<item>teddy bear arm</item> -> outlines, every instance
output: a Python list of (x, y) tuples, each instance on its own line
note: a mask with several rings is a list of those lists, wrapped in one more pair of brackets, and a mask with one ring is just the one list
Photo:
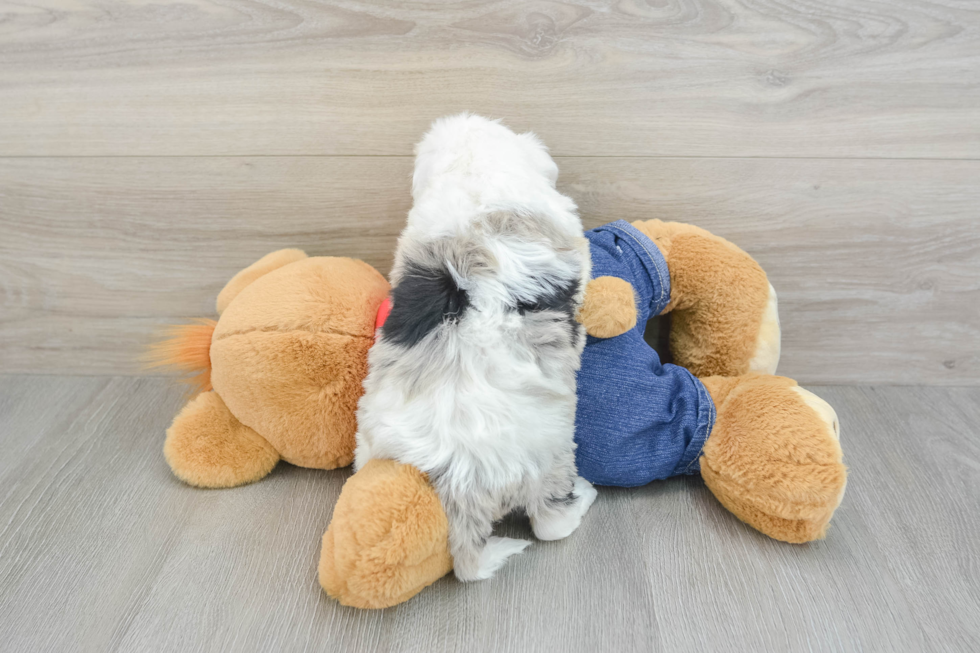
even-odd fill
[(612, 338), (628, 331), (637, 325), (637, 310), (634, 290), (631, 284), (622, 278), (611, 276), (601, 276), (588, 282), (583, 303), (575, 318), (585, 327), (588, 334), (598, 338)]
[(219, 293), (216, 302), (216, 309), (220, 316), (236, 296), (246, 287), (259, 278), (273, 271), (291, 263), (307, 258), (307, 254), (303, 251), (298, 249), (282, 249), (270, 253), (236, 274)]

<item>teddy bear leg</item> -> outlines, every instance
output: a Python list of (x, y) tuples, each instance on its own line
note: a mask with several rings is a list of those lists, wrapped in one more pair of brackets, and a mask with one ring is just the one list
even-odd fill
[(448, 521), (438, 496), (425, 475), (414, 467), (389, 460), (369, 460), (362, 468), (346, 481), (336, 504), (331, 522), (323, 536), (318, 578), (324, 590), (344, 605), (373, 609), (389, 607), (407, 600), (449, 572), (454, 565), (449, 551)]
[(240, 423), (232, 414), (218, 394), (212, 391), (199, 394), (183, 408), (167, 431), (164, 447), (164, 455), (174, 474), (189, 485), (208, 488), (226, 488), (250, 483), (265, 477), (277, 464), (279, 455), (272, 445), (252, 429)]
[(667, 261), (671, 284), (671, 300), (664, 312), (672, 312), (670, 347), (675, 363), (688, 369), (697, 376), (735, 376), (751, 372), (771, 374), (775, 372), (780, 353), (780, 332), (776, 294), (762, 269), (754, 259), (730, 242), (692, 225), (656, 220), (634, 222), (634, 226), (654, 241)]
[(842, 499), (846, 483), (846, 471), (839, 442), (839, 424), (834, 410), (823, 400), (784, 377), (752, 374), (734, 378), (712, 377), (702, 379), (717, 407), (716, 422), (702, 452), (701, 473), (706, 484), (723, 505), (745, 523), (778, 540), (800, 543), (823, 538), (831, 518)]

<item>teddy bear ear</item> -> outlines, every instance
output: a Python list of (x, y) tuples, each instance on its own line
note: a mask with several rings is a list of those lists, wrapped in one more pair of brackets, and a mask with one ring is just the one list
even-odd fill
[(219, 315), (223, 312), (235, 297), (246, 287), (259, 278), (275, 270), (297, 261), (307, 258), (307, 254), (303, 251), (298, 249), (283, 249), (269, 253), (251, 265), (236, 274), (225, 286), (218, 295), (216, 303), (216, 308)]

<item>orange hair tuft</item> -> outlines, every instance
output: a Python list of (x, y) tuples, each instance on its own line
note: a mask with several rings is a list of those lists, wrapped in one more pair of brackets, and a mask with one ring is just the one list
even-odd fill
[(164, 332), (164, 340), (151, 344), (143, 360), (147, 368), (170, 367), (190, 376), (185, 380), (199, 392), (211, 391), (211, 372), (210, 349), (212, 338), (217, 322), (211, 319), (201, 318), (190, 324), (169, 326)]

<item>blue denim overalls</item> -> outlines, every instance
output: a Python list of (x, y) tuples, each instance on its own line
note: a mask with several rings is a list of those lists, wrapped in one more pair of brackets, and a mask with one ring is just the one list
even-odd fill
[(624, 279), (634, 287), (637, 304), (637, 325), (630, 331), (608, 340), (588, 336), (578, 377), (578, 400), (576, 418), (577, 465), (579, 474), (594, 484), (620, 486), (638, 486), (671, 476), (699, 473), (699, 456), (715, 420), (715, 406), (703, 384), (686, 369), (670, 364), (662, 365), (656, 352), (643, 339), (647, 320), (659, 314), (670, 301), (670, 278), (666, 262), (660, 251), (650, 239), (625, 221), (617, 221), (586, 232), (590, 245), (592, 261), (592, 277), (612, 276)]

